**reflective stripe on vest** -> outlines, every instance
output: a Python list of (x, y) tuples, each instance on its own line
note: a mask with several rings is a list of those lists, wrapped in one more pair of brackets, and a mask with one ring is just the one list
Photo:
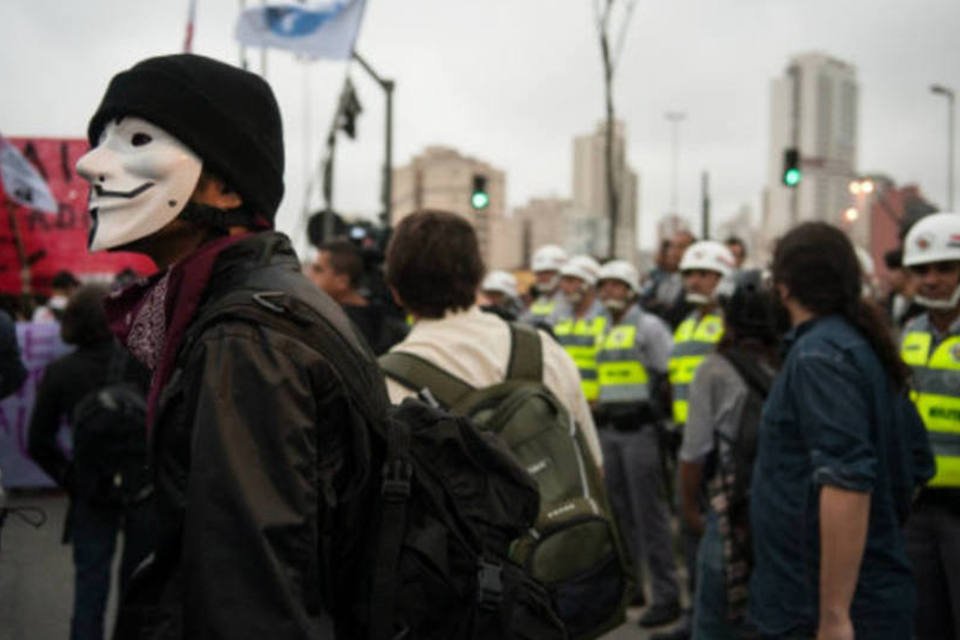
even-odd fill
[(596, 355), (606, 324), (606, 319), (602, 316), (596, 316), (590, 321), (581, 318), (576, 320), (568, 318), (555, 325), (554, 332), (557, 339), (574, 361), (580, 373), (582, 390), (588, 401), (597, 400), (599, 393), (599, 388)]
[(927, 326), (920, 322), (920, 329), (909, 331), (904, 337), (901, 344), (901, 356), (906, 364), (912, 367), (914, 390), (911, 395), (926, 426), (931, 447), (935, 456), (937, 472), (927, 486), (960, 488), (960, 336), (949, 336), (931, 352), (933, 337)]
[(722, 316), (715, 314), (710, 314), (698, 319), (694, 316), (689, 317), (678, 326), (674, 336), (674, 345), (668, 365), (668, 372), (673, 394), (673, 417), (675, 424), (684, 424), (687, 419), (689, 386), (693, 379), (697, 369), (707, 354), (711, 352), (722, 337), (724, 330)]
[(537, 298), (531, 306), (529, 310), (530, 315), (538, 319), (543, 319), (547, 318), (553, 314), (556, 308), (556, 301), (552, 298)]
[(632, 324), (623, 324), (615, 327), (606, 335), (597, 354), (597, 364), (600, 386), (598, 399), (601, 404), (625, 402), (637, 403), (649, 400), (648, 374), (640, 360), (640, 350), (636, 340), (637, 327)]

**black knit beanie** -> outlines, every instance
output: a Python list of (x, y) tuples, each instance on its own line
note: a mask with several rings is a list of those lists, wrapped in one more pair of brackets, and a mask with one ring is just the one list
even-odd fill
[(138, 116), (167, 131), (191, 149), (204, 162), (204, 168), (225, 180), (228, 186), (240, 194), (245, 204), (271, 224), (284, 192), (283, 176), (284, 156), (281, 118), (276, 100), (269, 85), (257, 75), (206, 57), (190, 54), (177, 54), (146, 59), (113, 77), (99, 107), (89, 122), (88, 137), (91, 145), (96, 145), (103, 129), (112, 119), (124, 116)]

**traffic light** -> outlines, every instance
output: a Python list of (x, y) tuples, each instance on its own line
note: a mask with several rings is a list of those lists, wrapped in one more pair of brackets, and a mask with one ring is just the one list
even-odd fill
[(490, 197), (487, 191), (487, 177), (481, 174), (474, 174), (473, 179), (473, 186), (470, 201), (471, 205), (474, 210), (482, 210), (488, 207), (490, 201)]
[(784, 150), (782, 181), (784, 185), (791, 188), (795, 188), (801, 181), (802, 177), (802, 172), (800, 166), (800, 158), (799, 151), (795, 148), (789, 148)]

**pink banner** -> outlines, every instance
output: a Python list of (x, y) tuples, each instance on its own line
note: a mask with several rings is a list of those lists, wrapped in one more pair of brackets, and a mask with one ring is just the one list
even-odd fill
[(16, 294), (21, 292), (20, 264), (8, 218), (11, 204), (24, 245), (24, 252), (31, 271), (31, 288), (34, 293), (49, 294), (51, 278), (60, 270), (68, 270), (79, 276), (108, 278), (129, 266), (143, 276), (156, 270), (151, 260), (139, 254), (104, 252), (90, 253), (87, 249), (91, 220), (87, 211), (88, 185), (75, 171), (76, 162), (89, 148), (84, 139), (66, 139), (7, 137), (37, 169), (48, 185), (59, 207), (56, 215), (30, 209), (0, 198), (0, 212), (3, 222), (0, 226), (0, 293)]

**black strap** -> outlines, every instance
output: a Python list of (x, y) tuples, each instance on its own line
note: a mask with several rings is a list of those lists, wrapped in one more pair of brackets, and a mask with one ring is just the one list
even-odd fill
[(762, 397), (766, 398), (770, 390), (774, 376), (762, 368), (754, 357), (737, 350), (728, 350), (720, 353), (735, 369), (747, 385)]
[(518, 323), (510, 323), (511, 343), (511, 350), (506, 379), (522, 381), (541, 382), (543, 375), (543, 366), (542, 345), (536, 329), (527, 325)]
[(369, 640), (390, 640), (393, 636), (393, 628), (397, 587), (398, 561), (406, 527), (408, 499), (410, 495), (413, 470), (409, 459), (410, 441), (409, 425), (399, 420), (387, 432), (387, 453), (383, 471), (383, 480), (381, 488), (381, 502), (379, 535), (371, 594)]
[(455, 406), (475, 388), (456, 376), (423, 358), (413, 354), (401, 351), (393, 351), (381, 356), (378, 360), (382, 369), (388, 376), (409, 389), (417, 392), (427, 388), (440, 404), (448, 408)]

